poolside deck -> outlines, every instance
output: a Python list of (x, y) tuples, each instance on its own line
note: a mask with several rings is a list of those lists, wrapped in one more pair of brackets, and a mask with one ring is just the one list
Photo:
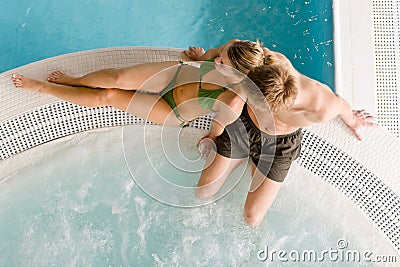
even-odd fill
[(336, 91), (352, 104), (355, 109), (366, 109), (378, 117), (379, 124), (400, 139), (400, 126), (399, 122), (400, 112), (398, 103), (400, 98), (399, 86), (400, 76), (400, 19), (399, 12), (400, 2), (395, 0), (333, 0), (334, 21), (335, 27), (334, 31), (335, 47), (335, 77)]

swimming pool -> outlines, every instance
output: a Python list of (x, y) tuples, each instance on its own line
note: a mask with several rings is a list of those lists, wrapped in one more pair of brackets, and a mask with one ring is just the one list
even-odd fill
[[(15, 156), (2, 165), (3, 175), (8, 178), (13, 177), (18, 173), (18, 177), (10, 179), (2, 188), (3, 217), (8, 218), (1, 231), (5, 240), (0, 250), (11, 256), (4, 258), (5, 264), (53, 265), (128, 265), (134, 263), (143, 266), (155, 265), (162, 266), (220, 266), (261, 265), (268, 264), (257, 259), (257, 253), (268, 245), (271, 250), (312, 249), (319, 251), (337, 247), (337, 242), (344, 237), (352, 249), (373, 250), (377, 253), (390, 251), (380, 236), (362, 217), (357, 218), (357, 209), (355, 217), (350, 217), (351, 206), (342, 195), (333, 192), (316, 178), (299, 169), (293, 169), (285, 190), (282, 190), (276, 203), (261, 227), (255, 230), (246, 227), (240, 214), (246, 185), (244, 180), (231, 194), (214, 204), (196, 209), (177, 209), (162, 205), (148, 197), (134, 184), (124, 164), (120, 149), (115, 144), (119, 143), (120, 133), (118, 129), (109, 132), (99, 132), (75, 136), (64, 141), (49, 144)], [(308, 8), (316, 2), (300, 2), (293, 1), (286, 3), (288, 8), (271, 3), (271, 9), (275, 7), (291, 18), (290, 7)], [(198, 132), (189, 132), (183, 140), (192, 141), (184, 145), (192, 156), (197, 154), (191, 145)], [(18, 169), (15, 165), (27, 158), (31, 163)], [(346, 207), (343, 213), (334, 214), (329, 212), (337, 207)], [(42, 170), (46, 175), (34, 177), (30, 174)], [(225, 32), (225, 28), (217, 28), (215, 35)], [(296, 56), (297, 64), (301, 67), (301, 58)], [(15, 216), (15, 209), (24, 216)], [(33, 186), (40, 191), (31, 193)], [(222, 4), (215, 3), (220, 12)], [(320, 20), (311, 18), (310, 24)], [(330, 68), (329, 61), (323, 63)], [(372, 231), (373, 235), (364, 236)], [(327, 47), (331, 46), (331, 42), (327, 42)]]
[(234, 38), (254, 40), (259, 39), (268, 47), (284, 53), (301, 72), (325, 83), (334, 89), (332, 26), (332, 1), (305, 1), (293, 0), (277, 1), (269, 0), (243, 1), (229, 1), (228, 5), (223, 1), (201, 1), (191, 4), (179, 0), (119, 1), (106, 0), (101, 2), (94, 0), (86, 0), (80, 3), (70, 3), (63, 1), (50, 1), (42, 0), (38, 3), (28, 0), (10, 3), (0, 2), (2, 13), (0, 20), (1, 39), (0, 52), (3, 56), (0, 62), (0, 72), (42, 59), (62, 54), (90, 49), (119, 46), (155, 46), (183, 48), (193, 45), (208, 48), (217, 46)]

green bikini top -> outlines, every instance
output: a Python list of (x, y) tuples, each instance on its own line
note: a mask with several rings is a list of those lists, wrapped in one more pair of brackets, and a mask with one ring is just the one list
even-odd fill
[[(208, 110), (211, 110), (214, 105), (215, 101), (221, 93), (222, 93), (228, 89), (226, 87), (222, 87), (218, 89), (212, 90), (207, 90), (202, 88), (202, 80), (204, 76), (205, 75), (209, 72), (215, 69), (215, 64), (216, 64), (214, 60), (209, 60), (201, 63), (200, 68), (200, 83), (198, 91), (198, 103), (204, 108)], [(240, 84), (239, 83), (232, 85), (234, 86), (238, 84)]]

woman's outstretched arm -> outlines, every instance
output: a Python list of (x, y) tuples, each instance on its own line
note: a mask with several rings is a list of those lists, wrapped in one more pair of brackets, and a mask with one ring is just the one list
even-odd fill
[[(206, 157), (211, 150), (214, 143), (217, 137), (222, 134), (226, 126), (234, 122), (240, 115), (242, 111), (245, 101), (242, 97), (236, 94), (232, 92), (227, 92), (219, 97), (214, 105), (213, 110), (218, 113), (213, 117), (211, 127), (209, 133), (200, 139), (197, 145), (201, 148), (202, 152), (202, 156)], [(203, 142), (203, 141), (211, 138), (212, 142)], [(199, 145), (203, 143), (203, 148)], [(235, 94), (233, 97), (232, 94)]]
[(234, 42), (238, 41), (238, 39), (234, 39), (216, 48), (211, 48), (206, 51), (205, 52), (203, 48), (198, 47), (194, 47), (190, 46), (188, 50), (184, 50), (184, 54), (190, 59), (194, 61), (203, 61), (213, 59), (219, 56), (222, 51), (225, 47), (226, 46)]

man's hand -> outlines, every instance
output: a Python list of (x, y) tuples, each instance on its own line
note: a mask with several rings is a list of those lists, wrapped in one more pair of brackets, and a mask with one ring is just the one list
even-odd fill
[(360, 132), (361, 128), (366, 127), (377, 127), (378, 125), (376, 122), (376, 118), (364, 110), (354, 110), (353, 113), (353, 117), (351, 121), (352, 122), (346, 123), (349, 129), (351, 130), (358, 140), (362, 140)]
[(194, 47), (190, 46), (188, 50), (185, 50), (183, 51), (186, 56), (190, 59), (194, 61), (199, 61), (204, 54), (205, 54), (205, 50), (203, 48), (199, 47)]

